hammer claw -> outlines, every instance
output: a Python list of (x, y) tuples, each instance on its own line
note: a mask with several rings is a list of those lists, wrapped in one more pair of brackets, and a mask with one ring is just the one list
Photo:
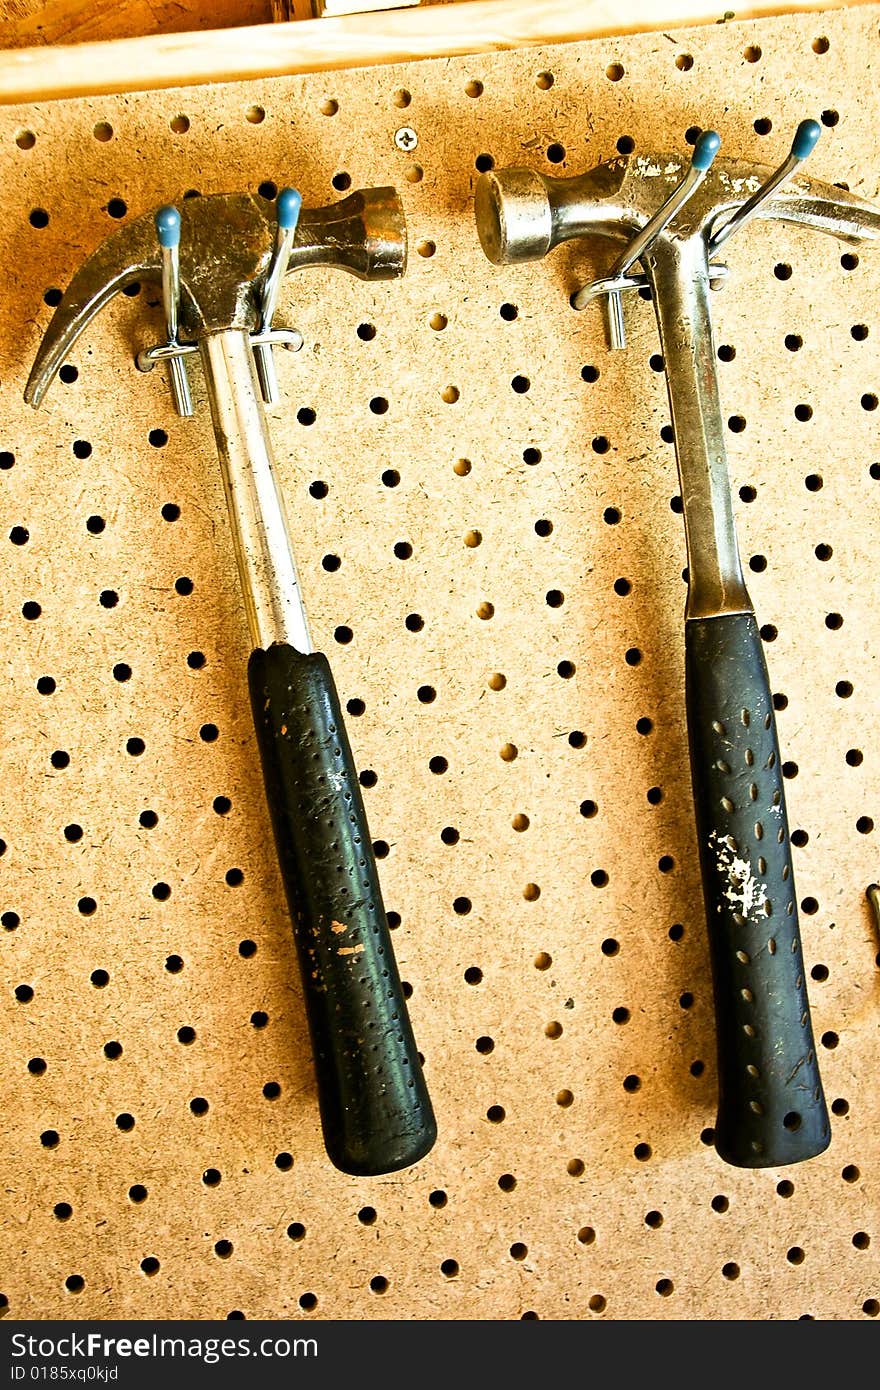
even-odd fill
[(35, 407), (39, 406), (56, 372), (91, 319), (118, 293), (134, 282), (143, 279), (161, 280), (161, 260), (151, 220), (144, 217), (111, 235), (75, 274), (56, 309), (40, 345), (25, 388), (24, 399)]
[(826, 233), (844, 241), (855, 244), (880, 241), (880, 210), (856, 195), (812, 178), (800, 176), (771, 198), (755, 212), (756, 219), (775, 219)]

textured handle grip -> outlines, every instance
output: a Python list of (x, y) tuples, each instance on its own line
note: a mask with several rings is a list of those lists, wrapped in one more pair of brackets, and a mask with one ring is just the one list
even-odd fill
[(347, 1174), (382, 1175), (414, 1163), (427, 1153), (436, 1138), (436, 1127), (395, 963), (359, 785), (332, 675), (325, 655), (305, 654), (281, 644), (253, 652), (247, 671), (267, 793), (284, 884), (293, 919), (314, 1054), (322, 1123), (327, 1151), (334, 1164)]
[(799, 930), (779, 749), (766, 666), (754, 614), (737, 613), (686, 622), (686, 685), (692, 776), (715, 997), (719, 1086), (716, 1149), (725, 1161), (743, 1167), (777, 1166), (801, 1161), (824, 1151), (831, 1137), (812, 1033)]

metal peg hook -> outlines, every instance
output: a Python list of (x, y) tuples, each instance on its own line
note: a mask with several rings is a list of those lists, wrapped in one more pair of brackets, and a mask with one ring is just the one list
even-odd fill
[[(717, 132), (710, 130), (701, 133), (696, 142), (690, 166), (677, 187), (638, 234), (633, 238), (611, 269), (606, 280), (614, 282), (626, 276), (631, 268), (668, 224), (701, 184), (720, 147), (721, 139)], [(608, 306), (610, 347), (615, 348), (625, 347), (625, 340), (621, 299), (622, 288), (630, 288), (629, 284), (619, 284), (606, 290)], [(600, 281), (581, 288), (571, 299), (572, 308), (583, 309), (601, 290), (596, 289)]]
[[(291, 188), (284, 188), (279, 192), (276, 205), (277, 215), (276, 238), (271, 261), (264, 284), (261, 301), (259, 335), (269, 334), (279, 294), (281, 281), (286, 270), (298, 223), (302, 200), (299, 192)], [(269, 405), (278, 399), (277, 377), (271, 341), (254, 345), (255, 361), (263, 399)]]
[[(158, 211), (155, 218), (156, 231), (162, 254), (162, 289), (169, 348), (178, 348), (178, 320), (180, 293), (179, 250), (181, 219), (178, 210), (172, 206), (165, 206)], [(175, 405), (179, 415), (186, 417), (193, 416), (193, 406), (186, 367), (181, 355), (173, 353), (167, 357), (171, 387)]]
[(710, 260), (727, 239), (746, 224), (755, 215), (761, 204), (790, 179), (800, 164), (804, 162), (814, 148), (821, 134), (821, 128), (818, 122), (808, 119), (799, 124), (788, 156), (770, 178), (711, 236), (708, 247)]

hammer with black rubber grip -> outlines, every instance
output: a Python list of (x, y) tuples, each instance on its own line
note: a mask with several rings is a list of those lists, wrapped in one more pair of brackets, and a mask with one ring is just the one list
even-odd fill
[(723, 285), (728, 268), (714, 259), (724, 240), (752, 217), (773, 218), (826, 232), (851, 243), (880, 240), (880, 210), (833, 185), (792, 175), (816, 142), (819, 126), (802, 121), (788, 158), (775, 170), (741, 161), (714, 159), (721, 139), (712, 131), (699, 135), (690, 164), (677, 155), (648, 153), (613, 159), (580, 176), (560, 180), (523, 167), (482, 174), (476, 186), (476, 224), (485, 254), (497, 265), (539, 259), (565, 239), (604, 237), (625, 247), (607, 276), (573, 295), (573, 308), (607, 296), (611, 347), (624, 346), (621, 294), (648, 285), (659, 327), (680, 480), (688, 552), (688, 596), (685, 627), (687, 712), (693, 789), (715, 998), (719, 1086), (715, 1147), (726, 1162), (745, 1167), (777, 1166), (810, 1158), (828, 1147), (830, 1131), (811, 1028), (777, 733), (767, 671), (755, 614), (744, 581), (734, 526), (709, 306), (709, 289)]
[(160, 280), (163, 288), (167, 341), (138, 355), (141, 370), (166, 362), (178, 413), (192, 414), (186, 363), (199, 356), (207, 388), (252, 646), (248, 676), (259, 749), (284, 886), (292, 915), (314, 1055), (326, 1151), (335, 1165), (348, 1174), (377, 1175), (413, 1164), (431, 1150), (436, 1126), (394, 959), (358, 778), (327, 656), (312, 649), (262, 402), (276, 398), (274, 345), (298, 349), (302, 335), (271, 325), (282, 275), (310, 265), (337, 266), (366, 281), (402, 276), (406, 259), (406, 228), (398, 194), (388, 187), (356, 192), (330, 207), (304, 210), (294, 189), (281, 190), (275, 213), (267, 200), (243, 194), (192, 197), (134, 220), (106, 240), (76, 272), (46, 331), (27, 384), (25, 398), (37, 407), (62, 361), (92, 318), (112, 296), (137, 280)]

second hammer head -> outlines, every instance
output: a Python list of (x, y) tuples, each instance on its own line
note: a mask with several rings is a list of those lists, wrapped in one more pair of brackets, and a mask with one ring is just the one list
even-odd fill
[[(588, 236), (626, 242), (651, 220), (685, 174), (688, 161), (680, 155), (659, 153), (616, 158), (571, 178), (555, 178), (527, 168), (503, 168), (479, 175), (475, 191), (475, 212), (478, 232), (484, 253), (494, 264), (517, 263), (539, 259), (563, 241)], [(766, 201), (756, 215), (802, 225), (854, 242), (880, 239), (880, 216), (871, 204), (831, 184), (801, 176)], [(708, 236), (730, 213), (735, 211), (775, 172), (768, 166), (718, 158), (701, 187), (669, 229), (675, 237)]]

